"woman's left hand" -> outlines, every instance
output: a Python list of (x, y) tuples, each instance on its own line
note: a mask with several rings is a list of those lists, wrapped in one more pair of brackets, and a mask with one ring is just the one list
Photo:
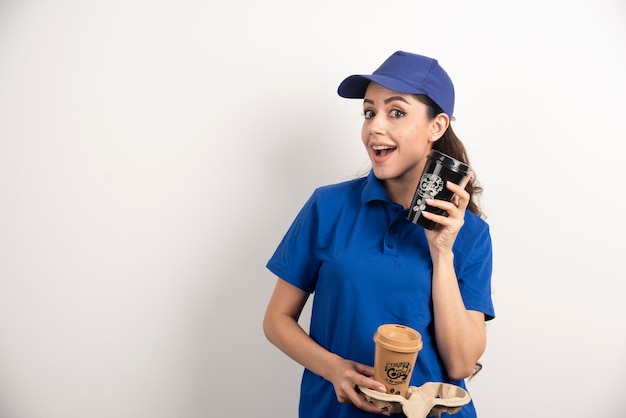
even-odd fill
[(434, 214), (426, 211), (421, 213), (424, 217), (437, 223), (438, 225), (434, 230), (425, 230), (431, 253), (431, 254), (440, 253), (451, 252), (455, 240), (460, 230), (464, 223), (464, 215), (470, 201), (470, 194), (464, 189), (473, 175), (471, 171), (470, 173), (460, 185), (455, 184), (451, 182), (447, 182), (446, 187), (455, 194), (450, 202), (436, 199), (427, 199), (426, 203), (431, 206), (445, 210), (448, 214), (448, 216)]

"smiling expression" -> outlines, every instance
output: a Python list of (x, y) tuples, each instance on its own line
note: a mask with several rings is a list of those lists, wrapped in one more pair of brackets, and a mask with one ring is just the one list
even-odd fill
[(430, 120), (427, 116), (427, 106), (410, 94), (403, 94), (392, 91), (372, 82), (368, 87), (363, 101), (364, 120), (362, 128), (362, 140), (366, 148), (376, 176), (379, 180), (417, 183), (425, 163), (425, 158), (432, 148), (433, 134), (439, 131), (434, 119)]

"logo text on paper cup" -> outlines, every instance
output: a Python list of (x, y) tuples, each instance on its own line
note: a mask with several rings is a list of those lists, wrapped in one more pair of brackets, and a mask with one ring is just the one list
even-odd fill
[(385, 367), (386, 377), (385, 381), (392, 385), (397, 385), (405, 383), (408, 377), (411, 372), (411, 363), (407, 362), (397, 362), (393, 363), (386, 363)]

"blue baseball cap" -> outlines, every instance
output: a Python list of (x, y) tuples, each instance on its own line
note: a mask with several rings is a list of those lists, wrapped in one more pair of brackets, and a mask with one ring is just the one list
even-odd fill
[(340, 96), (346, 98), (364, 98), (366, 90), (370, 82), (374, 82), (390, 90), (406, 94), (421, 94), (427, 96), (434, 101), (451, 119), (453, 115), (455, 96), (454, 87), (452, 81), (445, 70), (441, 67), (436, 59), (402, 51), (398, 51), (393, 54), (377, 69), (370, 75), (352, 75), (343, 80), (340, 84), (337, 91)]

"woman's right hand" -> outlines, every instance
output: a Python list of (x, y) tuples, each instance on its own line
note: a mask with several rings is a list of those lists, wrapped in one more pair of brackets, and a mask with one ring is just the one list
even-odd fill
[(327, 378), (333, 385), (337, 398), (340, 403), (350, 403), (363, 410), (371, 413), (389, 415), (387, 411), (378, 407), (366, 400), (363, 394), (358, 390), (357, 386), (361, 386), (384, 393), (386, 389), (384, 385), (368, 376), (373, 376), (374, 372), (373, 367), (338, 357), (335, 362)]

